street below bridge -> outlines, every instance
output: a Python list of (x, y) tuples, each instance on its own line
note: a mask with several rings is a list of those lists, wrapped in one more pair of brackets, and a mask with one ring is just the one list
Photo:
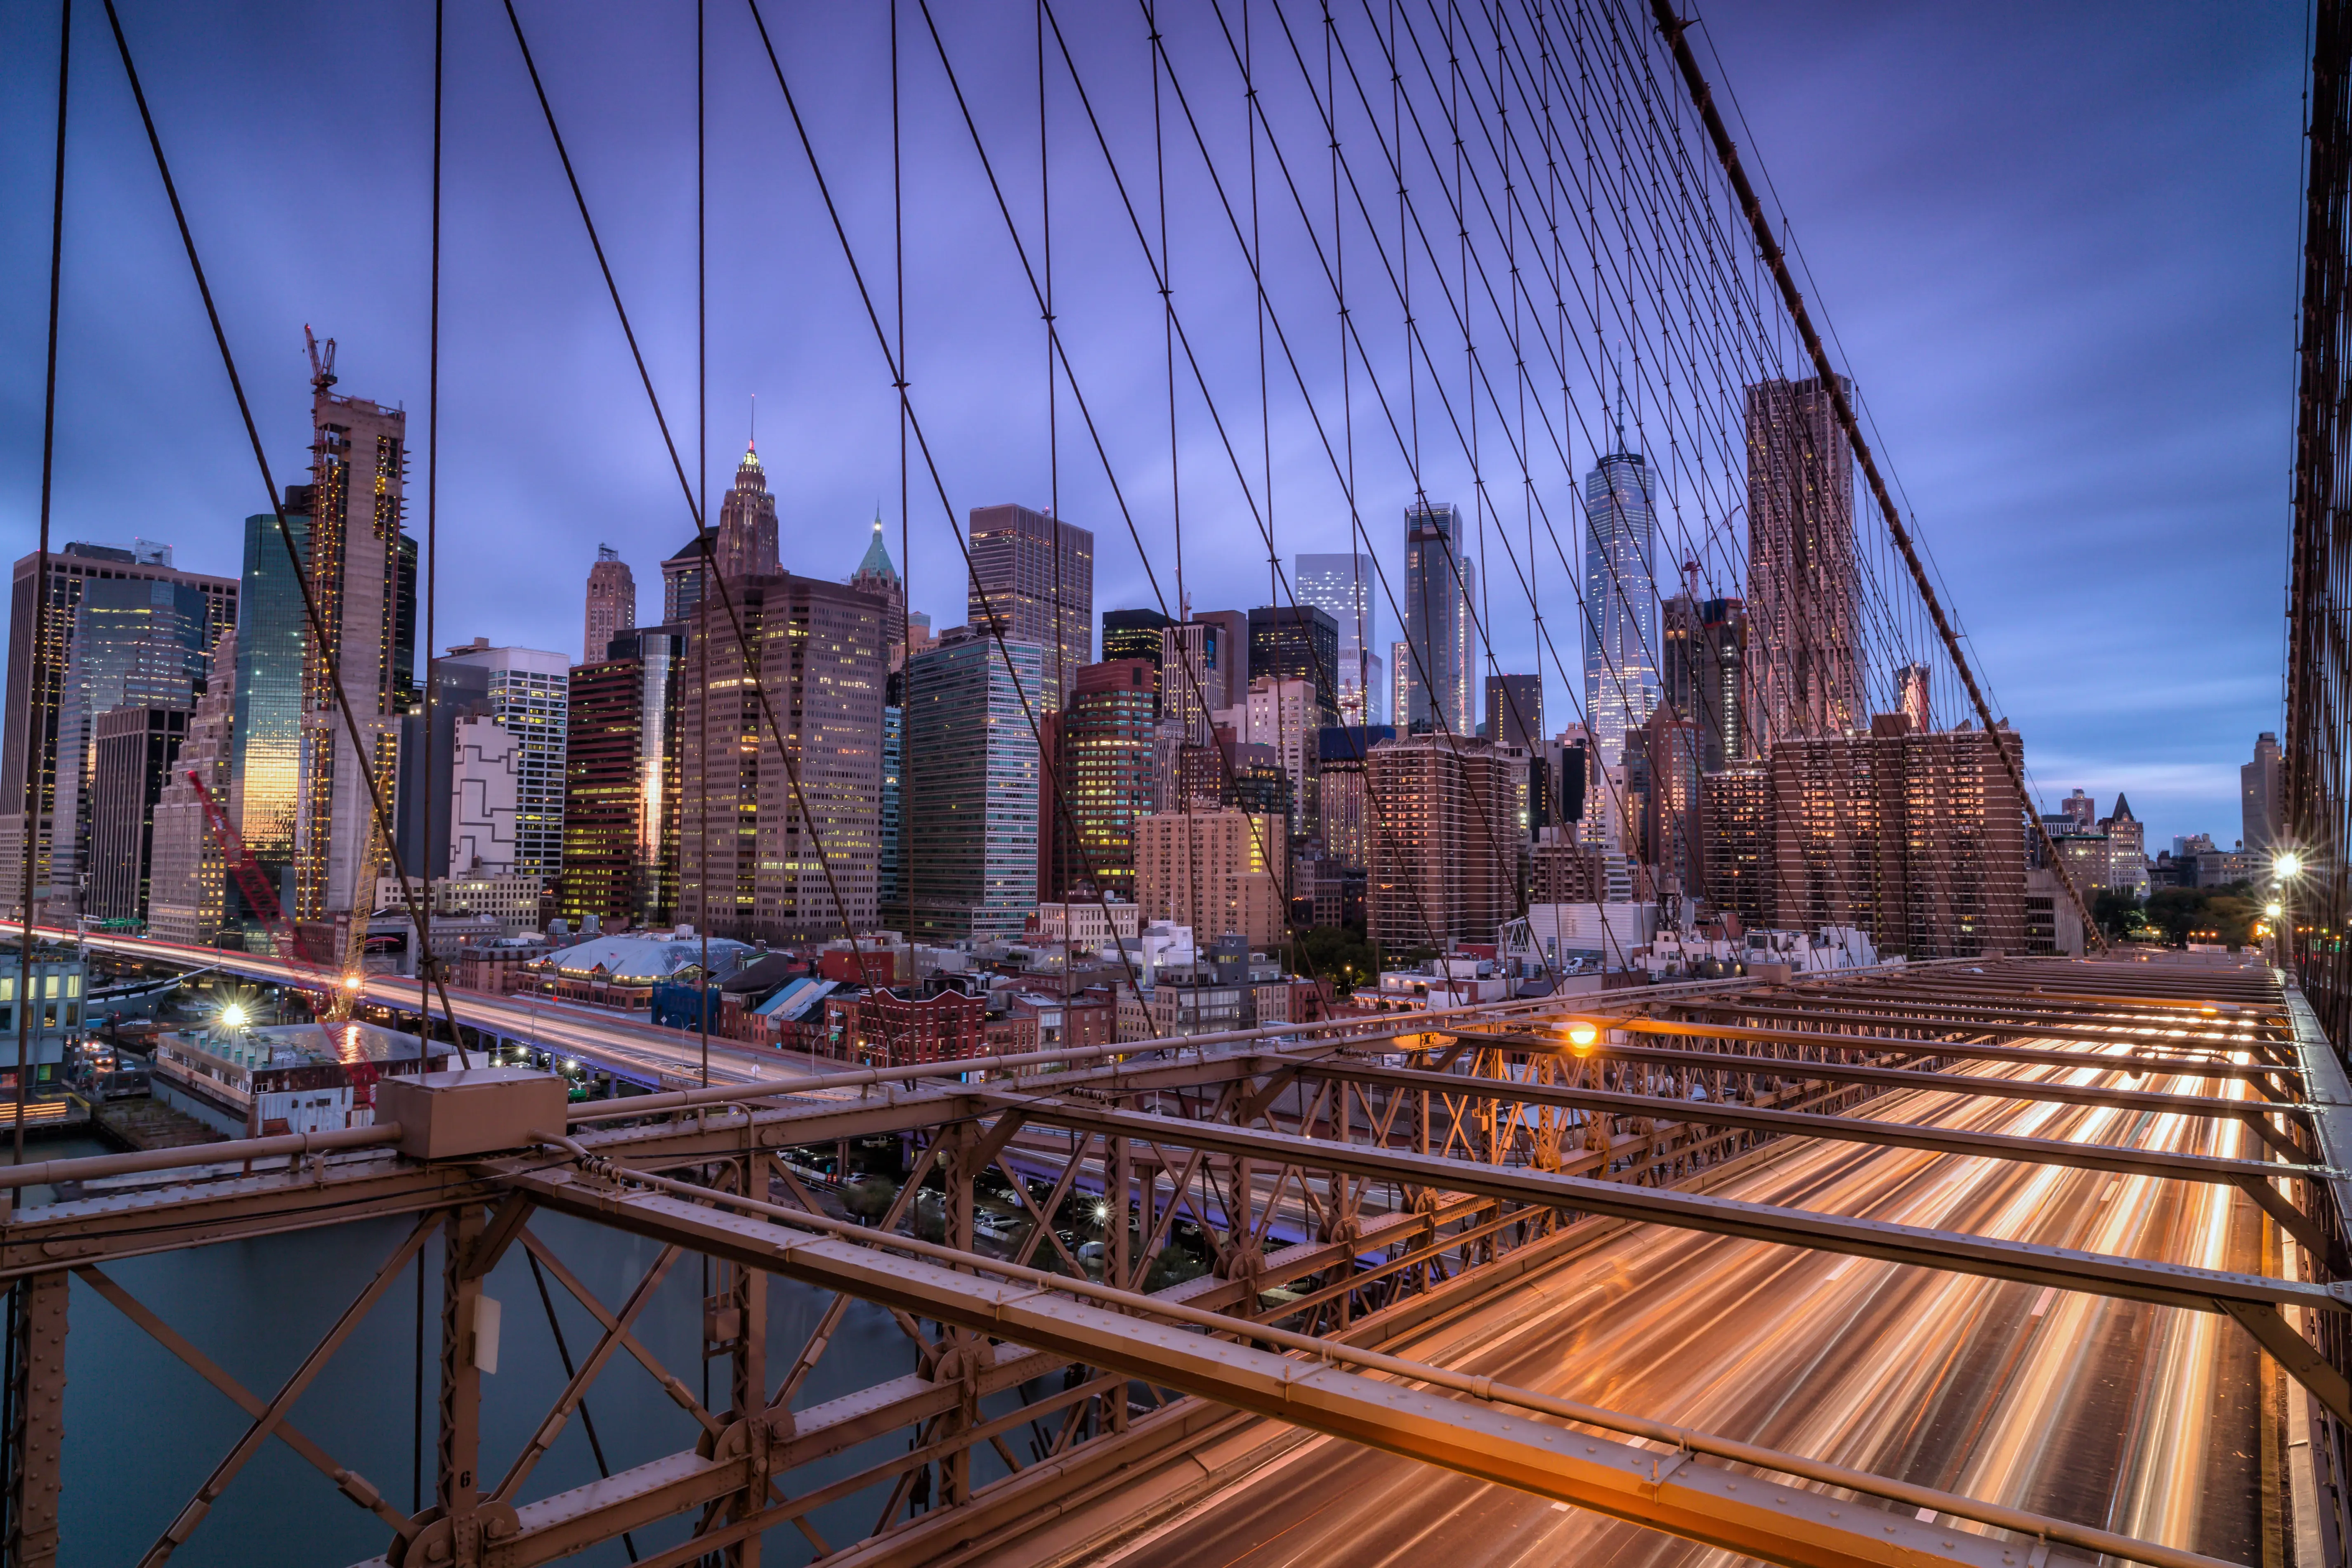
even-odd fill
[[(544, 998), (494, 994), (451, 986), (448, 993), (451, 1010), (467, 1032), (469, 1049), (481, 1033), (584, 1064), (602, 1074), (652, 1089), (687, 1088), (702, 1083), (702, 1044), (695, 1033), (655, 1026), (647, 1017)], [(92, 951), (150, 963), (216, 970), (259, 984), (317, 987), (324, 977), (321, 972), (302, 970), (273, 957), (93, 931), (84, 939)], [(709, 1043), (709, 1066), (710, 1084), (773, 1087), (808, 1076), (809, 1067), (789, 1055), (715, 1037)], [(419, 1004), (418, 984), (413, 977), (371, 974), (358, 997), (362, 1004), (415, 1016)], [(62, 941), (79, 938), (70, 929), (43, 928), (44, 933)], [(431, 1008), (436, 1020), (442, 1016), (437, 993)]]
[[(2252, 1341), (2222, 1317), (1729, 1238), (1644, 1227), (1623, 1231), (1407, 1353), (1475, 1374), (2249, 1563), (2263, 1562), (2262, 1421), (2265, 1368)], [(1129, 1568), (1370, 1567), (1442, 1560), (1448, 1568), (1504, 1568), (1566, 1563), (1677, 1564), (1733, 1560), (1706, 1547), (1347, 1443), (1268, 1431), (1245, 1472), (1140, 1534), (1127, 1531), (1084, 1561)], [(2262, 1268), (2260, 1215), (2231, 1187), (1890, 1149), (1801, 1142), (1717, 1191), (1727, 1196), (2155, 1260), (2250, 1271)], [(1978, 1131), (2259, 1158), (2241, 1126), (2108, 1109), (1905, 1093), (1887, 1096), (1864, 1115)], [(1978, 1068), (2022, 1076), (2120, 1084), (2121, 1074)], [(2194, 1095), (2211, 1087), (2181, 1078), (2135, 1083)], [(1065, 1540), (1112, 1525), (1108, 1510)]]

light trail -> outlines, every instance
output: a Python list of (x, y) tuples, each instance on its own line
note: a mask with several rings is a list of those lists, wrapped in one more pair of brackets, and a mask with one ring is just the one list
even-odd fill
[[(2260, 1561), (2259, 1362), (2252, 1342), (2217, 1316), (1697, 1234), (1636, 1228), (1496, 1302), (1480, 1318), (1527, 1315), (1467, 1355), (1414, 1352), (1463, 1371), (2239, 1561)], [(1390, 1563), (1443, 1554), (1447, 1568), (1567, 1563), (1715, 1564), (1742, 1560), (1717, 1550), (1321, 1437), (1193, 1505), (1176, 1520), (1092, 1561), (1132, 1568)], [(1865, 1146), (1803, 1145), (1718, 1190), (1727, 1196), (2216, 1268), (2256, 1268), (2261, 1218), (2230, 1187)], [(2097, 1108), (1899, 1093), (1869, 1107), (1872, 1117), (2238, 1157), (2258, 1157), (2242, 1126)], [(2063, 1068), (2064, 1077), (2087, 1083), (2118, 1075)], [(2165, 1086), (2195, 1094), (2197, 1079)]]

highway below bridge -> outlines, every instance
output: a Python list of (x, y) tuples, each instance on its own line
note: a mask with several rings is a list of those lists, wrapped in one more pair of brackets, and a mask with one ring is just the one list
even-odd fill
[[(694, 1032), (656, 1026), (647, 1017), (542, 997), (500, 995), (451, 986), (447, 997), (468, 1046), (520, 1047), (581, 1063), (605, 1078), (648, 1090), (697, 1087), (704, 1081), (701, 1040)], [(53, 940), (85, 942), (91, 951), (160, 964), (214, 971), (259, 984), (316, 991), (331, 979), (324, 972), (241, 951), (187, 945), (136, 936), (41, 926), (39, 933)], [(714, 1037), (709, 1043), (709, 1083), (763, 1088), (805, 1079), (811, 1068), (792, 1057)], [(419, 1005), (419, 984), (412, 977), (371, 973), (356, 997), (362, 1005), (407, 1016), (411, 1028)], [(436, 1023), (444, 1017), (437, 993), (431, 1009)]]

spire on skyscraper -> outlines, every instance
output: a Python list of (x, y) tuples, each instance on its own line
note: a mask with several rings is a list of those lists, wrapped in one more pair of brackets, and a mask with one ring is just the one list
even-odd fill
[(884, 540), (882, 519), (877, 509), (868, 546), (857, 567), (855, 577), (870, 577), (894, 583), (898, 579)]

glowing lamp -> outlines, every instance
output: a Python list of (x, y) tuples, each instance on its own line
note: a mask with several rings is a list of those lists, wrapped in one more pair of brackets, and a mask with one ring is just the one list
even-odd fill
[(345, 975), (341, 983), (344, 990), (356, 994), (361, 988), (362, 982), (361, 976), (355, 973)]
[(1587, 1020), (1576, 1020), (1570, 1024), (1567, 1030), (1567, 1037), (1573, 1051), (1579, 1056), (1590, 1054), (1598, 1040), (1598, 1030), (1595, 1025)]
[(2303, 858), (2295, 851), (2287, 851), (2275, 856), (2273, 864), (2274, 873), (2280, 878), (2293, 878), (2300, 875), (2304, 868)]
[(219, 1021), (224, 1027), (234, 1030), (245, 1027), (247, 1022), (247, 1013), (241, 1005), (232, 1003), (224, 1008), (219, 1015)]
[(2273, 919), (2278, 918), (2283, 912), (2283, 906), (2281, 902), (2273, 900), (2269, 902), (2264, 906), (2263, 912), (2266, 917)]

